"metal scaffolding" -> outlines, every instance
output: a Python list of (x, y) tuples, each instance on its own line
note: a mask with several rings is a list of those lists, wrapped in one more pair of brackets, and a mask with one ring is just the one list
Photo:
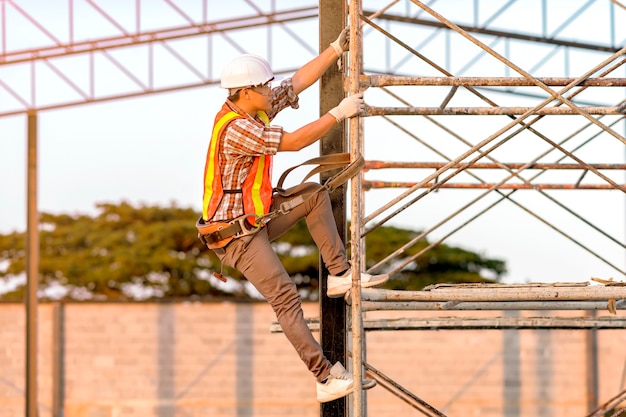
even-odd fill
[[(366, 91), (369, 97), (398, 102), (399, 106), (377, 105), (375, 100), (368, 100), (367, 117), (380, 116), (403, 135), (418, 141), (444, 161), (440, 162), (410, 161), (373, 161), (367, 157), (366, 170), (413, 169), (410, 182), (366, 180), (362, 174), (351, 181), (351, 235), (353, 288), (347, 300), (350, 306), (352, 329), (352, 365), (355, 381), (352, 411), (354, 416), (366, 415), (366, 406), (361, 387), (361, 372), (366, 371), (384, 387), (427, 416), (445, 415), (397, 384), (365, 361), (365, 330), (466, 329), (583, 329), (624, 328), (625, 323), (622, 317), (602, 317), (558, 318), (545, 316), (528, 318), (511, 317), (485, 318), (452, 317), (420, 319), (364, 320), (361, 313), (376, 310), (535, 310), (592, 310), (607, 309), (614, 314), (624, 307), (625, 287), (623, 283), (603, 282), (604, 286), (590, 286), (585, 283), (530, 285), (521, 284), (503, 285), (438, 286), (420, 291), (399, 291), (360, 289), (359, 271), (394, 273), (400, 272), (429, 250), (486, 213), (502, 201), (508, 201), (521, 208), (624, 276), (626, 269), (568, 233), (512, 197), (516, 190), (533, 190), (582, 221), (623, 249), (625, 241), (589, 222), (546, 191), (551, 190), (607, 190), (622, 195), (626, 190), (623, 177), (608, 174), (612, 168), (623, 175), (625, 166), (622, 162), (602, 166), (586, 162), (577, 152), (581, 147), (570, 148), (566, 143), (583, 133), (581, 128), (561, 141), (552, 139), (539, 128), (547, 117), (577, 116), (583, 120), (584, 126), (598, 128), (583, 144), (602, 134), (626, 145), (623, 132), (626, 101), (620, 92), (590, 106), (576, 98), (593, 88), (608, 87), (623, 91), (626, 79), (610, 75), (624, 68), (626, 49), (623, 42), (615, 42), (615, 33), (611, 32), (611, 46), (576, 77), (540, 77), (511, 58), (510, 49), (493, 47), (498, 42), (481, 37), (486, 33), (477, 25), (461, 25), (436, 10), (440, 5), (411, 0), (411, 5), (419, 8), (415, 15), (424, 15), (420, 22), (448, 30), (445, 35), (456, 42), (467, 41), (466, 48), (478, 47), (475, 57), (492, 57), (493, 67), (503, 64), (507, 76), (456, 76), (447, 65), (438, 64), (424, 53), (427, 40), (414, 47), (394, 34), (394, 28), (384, 28), (380, 20), (386, 18), (397, 1), (393, 1), (378, 13), (363, 13), (361, 0), (350, 2), (349, 19), (351, 30), (350, 60), (346, 89), (349, 94)], [(374, 265), (364, 259), (364, 237), (371, 231), (403, 212), (411, 209), (434, 192), (446, 189), (477, 189), (480, 193)], [(409, 122), (396, 116), (423, 117), (448, 133), (454, 130), (436, 119), (441, 116), (497, 116), (499, 124), (482, 139), (470, 140), (455, 132), (453, 136), (466, 145), (466, 149), (449, 158), (434, 141), (422, 139)], [(405, 50), (420, 74), (398, 74), (400, 65), (391, 71), (367, 74), (363, 67), (369, 56), (381, 57), (368, 39), (368, 31), (377, 31), (384, 39), (379, 44), (393, 44)], [(511, 140), (529, 133), (544, 141), (549, 148), (525, 163), (503, 162), (495, 156), (497, 150)], [(468, 211), (482, 199), (497, 193), (498, 199), (413, 256), (406, 257), (406, 250)], [(368, 124), (361, 119), (349, 121), (350, 150), (354, 159), (367, 152)], [(369, 212), (365, 210), (365, 190), (391, 187), (403, 189), (399, 195)], [(532, 105), (501, 106), (492, 96), (518, 91), (531, 86)], [(547, 173), (573, 169), (579, 174), (568, 183), (551, 181), (538, 184), (535, 179)], [(479, 169), (501, 172), (498, 181), (486, 181), (474, 172)], [(560, 30), (572, 22), (584, 7), (565, 19)], [(492, 14), (494, 20), (514, 2), (508, 2)], [(544, 160), (554, 150), (564, 155), (554, 161)], [(432, 99), (422, 90), (438, 87)], [(550, 42), (559, 36), (545, 36), (539, 42)], [(584, 178), (590, 172), (598, 183), (591, 183)], [(489, 36), (516, 38), (492, 31)], [(454, 180), (459, 174), (464, 174), (462, 183)], [(624, 6), (614, 2), (608, 8)], [(546, 14), (542, 18), (546, 35)], [(392, 60), (386, 55), (386, 69)], [(419, 190), (424, 190), (416, 197), (411, 196)], [(521, 77), (508, 76), (512, 72)]]

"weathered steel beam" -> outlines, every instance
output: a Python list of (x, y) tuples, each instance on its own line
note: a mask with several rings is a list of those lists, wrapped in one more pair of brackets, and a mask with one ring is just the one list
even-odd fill
[[(479, 27), (468, 25), (459, 25), (459, 27), (469, 33), (473, 33), (490, 36), (521, 40), (552, 45), (569, 47), (607, 52), (614, 52), (617, 48), (613, 46), (566, 40), (556, 39), (552, 37), (539, 36), (525, 33), (515, 33), (511, 31), (494, 30), (488, 27)], [(443, 23), (429, 19), (424, 19), (407, 16), (392, 14), (381, 14), (380, 19), (398, 22), (413, 24), (422, 26), (449, 29), (449, 27)], [(366, 16), (371, 12), (364, 12)]]
[[(363, 319), (363, 327), (365, 331), (410, 330), (475, 330), (482, 329), (505, 330), (509, 329), (526, 330), (548, 329), (555, 330), (612, 329), (626, 329), (626, 317), (614, 316), (593, 317), (589, 316), (581, 317), (438, 317), (416, 318), (378, 319)], [(319, 331), (319, 320), (315, 318), (307, 319), (307, 324), (311, 331)], [(283, 330), (278, 322), (273, 322), (270, 328), (271, 333), (279, 333)]]
[(38, 113), (30, 112), (27, 117), (27, 218), (26, 241), (26, 292), (24, 297), (26, 312), (26, 330), (25, 334), (26, 348), (25, 379), (26, 383), (25, 412), (25, 417), (38, 417), (38, 360), (37, 356), (38, 350), (38, 291), (40, 250), (39, 229), (38, 194), (38, 178), (37, 174), (39, 162), (38, 145)]
[[(523, 86), (536, 86), (536, 83), (529, 79), (524, 77), (430, 77), (408, 76), (376, 75), (365, 75), (360, 78), (361, 84), (365, 87), (408, 86), (486, 86), (500, 87)], [(598, 86), (626, 86), (626, 78), (589, 78), (578, 82), (577, 86), (595, 87)], [(540, 77), (535, 79), (549, 86), (566, 86), (575, 81), (575, 78), (555, 77)]]
[[(536, 169), (547, 170), (545, 169), (572, 170), (582, 170), (587, 169), (586, 165), (570, 163), (534, 163), (532, 164), (524, 163), (459, 163), (448, 169), (496, 169), (500, 168), (517, 170), (522, 169), (527, 170)], [(433, 169), (439, 169), (447, 164), (440, 162), (424, 162), (402, 161), (388, 161), (370, 160), (365, 162), (364, 170), (377, 169), (400, 168)], [(626, 164), (588, 164), (588, 166), (598, 169), (607, 170), (626, 170)]]
[[(621, 392), (603, 404), (586, 417), (603, 417), (607, 415), (607, 412), (613, 410), (618, 406), (623, 403), (626, 399), (626, 390), (622, 390)], [(624, 417), (625, 413), (620, 411), (618, 414), (611, 414), (616, 417), (620, 416)], [(623, 411), (625, 409), (620, 409)]]
[(538, 115), (577, 115), (582, 111), (590, 115), (621, 115), (624, 110), (617, 107), (587, 106), (580, 106), (577, 110), (570, 107), (543, 107), (539, 108), (527, 107), (448, 107), (444, 108), (438, 107), (385, 107), (367, 106), (364, 116), (380, 116), (384, 115), (388, 116), (401, 115), (505, 115), (509, 116), (514, 115), (520, 115), (528, 113)]
[[(613, 190), (617, 188), (609, 184), (514, 184), (510, 183), (500, 184), (478, 183), (448, 183), (438, 184), (430, 183), (422, 184), (420, 183), (418, 188), (427, 189), (431, 188), (462, 189), (497, 189), (520, 190), (539, 190), (558, 189), (563, 190), (567, 189), (572, 190)], [(373, 181), (363, 180), (362, 187), (366, 190), (372, 189), (393, 188), (409, 188), (418, 184), (414, 182), (384, 181)], [(626, 183), (619, 186), (626, 190)]]
[(76, 54), (86, 53), (157, 42), (161, 42), (190, 37), (243, 29), (259, 26), (266, 26), (272, 24), (314, 18), (318, 16), (318, 7), (308, 7), (297, 9), (278, 11), (270, 14), (246, 16), (225, 20), (194, 24), (155, 31), (146, 31), (138, 33), (130, 33), (125, 35), (78, 42), (73, 42), (40, 48), (7, 52), (0, 55), (0, 65), (42, 60)]
[[(325, 355), (331, 363), (339, 361), (347, 365), (347, 334), (346, 327), (347, 315), (346, 306), (341, 299), (333, 299), (326, 297), (320, 297), (319, 310), (321, 325), (319, 340)], [(336, 37), (345, 25), (345, 12), (343, 3), (332, 0), (319, 0), (319, 50), (323, 51)], [(343, 83), (343, 72), (338, 66), (334, 65), (322, 75), (320, 80), (319, 97), (319, 114), (325, 114), (344, 98)], [(331, 131), (320, 140), (319, 147), (320, 155), (327, 155), (337, 153), (346, 152), (348, 145), (345, 124), (338, 124)], [(346, 208), (346, 196), (347, 188), (344, 185), (330, 194), (333, 212), (338, 232), (344, 242), (346, 240), (346, 227), (347, 223)], [(346, 397), (320, 404), (320, 417), (344, 417), (348, 415), (348, 405)], [(328, 286), (327, 278), (329, 273), (320, 257), (320, 293), (325, 294)], [(324, 172), (319, 176), (323, 182), (331, 176)]]
[(427, 318), (404, 318), (396, 319), (364, 320), (364, 328), (369, 331), (396, 330), (447, 330), (506, 329), (516, 329), (520, 330), (531, 329), (549, 329), (553, 330), (560, 329), (626, 329), (626, 317), (607, 317), (493, 317), (489, 318), (475, 317), (449, 317)]
[(375, 379), (381, 387), (385, 389), (417, 410), (423, 415), (427, 417), (446, 417), (446, 415), (398, 383), (368, 363), (362, 362), (369, 375)]

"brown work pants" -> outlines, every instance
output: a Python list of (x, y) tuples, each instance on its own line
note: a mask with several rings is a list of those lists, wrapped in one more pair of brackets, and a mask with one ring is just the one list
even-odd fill
[[(319, 343), (315, 340), (305, 321), (301, 307), (301, 301), (295, 285), (269, 243), (278, 238), (298, 221), (304, 217), (312, 237), (319, 249), (322, 259), (330, 273), (335, 275), (349, 268), (345, 247), (337, 231), (329, 196), (326, 190), (318, 192), (286, 214), (273, 219), (260, 231), (254, 235), (235, 239), (218, 255), (223, 263), (241, 271), (271, 305), (282, 328), (284, 333), (307, 367), (320, 382), (329, 374), (332, 365), (324, 355)], [(314, 183), (306, 183), (290, 189), (281, 195), (275, 194), (273, 203), (276, 208), (283, 202), (296, 196), (313, 192), (322, 186)]]

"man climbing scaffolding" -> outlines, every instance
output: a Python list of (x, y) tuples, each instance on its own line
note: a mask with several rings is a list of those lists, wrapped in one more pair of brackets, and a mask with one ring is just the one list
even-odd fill
[[(297, 151), (317, 141), (336, 124), (359, 113), (365, 107), (361, 93), (345, 98), (334, 108), (316, 120), (292, 132), (287, 132), (280, 126), (270, 125), (271, 120), (286, 107), (298, 108), (298, 94), (310, 86), (349, 48), (349, 31), (347, 27), (332, 44), (275, 88), (270, 87), (274, 75), (267, 61), (256, 55), (241, 55), (226, 65), (221, 74), (221, 87), (228, 89), (228, 98), (216, 116), (211, 140), (207, 154), (204, 177), (203, 213), (197, 224), (201, 240), (216, 253), (222, 263), (240, 270), (271, 305), (286, 336), (316, 380), (317, 398), (322, 403), (351, 394), (354, 380), (340, 362), (330, 364), (305, 322), (296, 286), (285, 270), (270, 244), (303, 217), (329, 272), (327, 297), (342, 297), (352, 286), (352, 277), (345, 247), (337, 231), (327, 189), (318, 184), (309, 182), (275, 193), (271, 183), (272, 156), (281, 151)], [(387, 275), (371, 275), (362, 273), (361, 286), (368, 287), (381, 285), (389, 279)], [(367, 389), (375, 386), (375, 381), (365, 380), (362, 387)]]

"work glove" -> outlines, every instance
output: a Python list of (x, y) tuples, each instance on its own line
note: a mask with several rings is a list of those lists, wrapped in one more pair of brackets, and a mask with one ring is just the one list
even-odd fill
[(329, 113), (339, 122), (343, 121), (344, 119), (352, 117), (364, 110), (365, 104), (363, 98), (363, 92), (357, 93), (347, 97), (342, 100), (339, 105), (331, 109)]
[(329, 45), (333, 47), (339, 58), (343, 53), (349, 49), (350, 35), (350, 29), (347, 25), (341, 32), (336, 40)]

